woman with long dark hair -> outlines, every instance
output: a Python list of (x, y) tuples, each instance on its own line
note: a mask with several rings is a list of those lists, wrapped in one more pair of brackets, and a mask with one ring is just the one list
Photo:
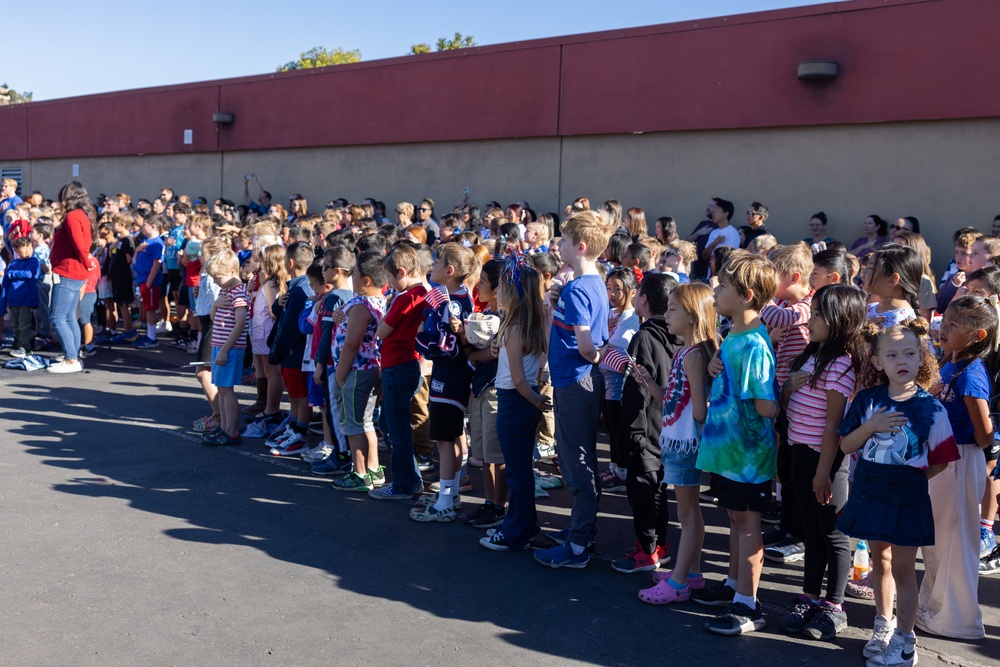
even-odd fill
[(51, 365), (47, 370), (52, 373), (73, 373), (83, 371), (79, 358), (81, 331), (76, 318), (77, 308), (87, 279), (91, 245), (96, 235), (96, 210), (85, 187), (77, 181), (71, 181), (62, 187), (59, 193), (59, 199), (64, 216), (62, 222), (53, 234), (50, 258), (52, 272), (58, 276), (59, 282), (53, 286), (50, 309), (50, 321), (66, 356), (63, 362)]

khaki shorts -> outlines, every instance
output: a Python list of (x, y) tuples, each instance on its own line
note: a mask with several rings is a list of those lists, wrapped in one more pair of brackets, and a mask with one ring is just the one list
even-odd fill
[(496, 424), (498, 407), (496, 390), (495, 386), (489, 386), (477, 397), (473, 397), (470, 404), (470, 418), (469, 422), (470, 436), (469, 452), (471, 457), (482, 458), (486, 464), (502, 465), (504, 461), (497, 435)]

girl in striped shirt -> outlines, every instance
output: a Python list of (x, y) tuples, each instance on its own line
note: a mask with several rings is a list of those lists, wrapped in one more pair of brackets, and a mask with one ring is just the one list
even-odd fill
[[(786, 500), (796, 502), (802, 515), (805, 534), (805, 564), (803, 592), (779, 623), (784, 631), (827, 641), (848, 626), (842, 606), (851, 562), (850, 539), (836, 528), (837, 517), (847, 501), (849, 459), (841, 452), (838, 432), (848, 403), (854, 392), (861, 337), (859, 333), (866, 317), (864, 296), (854, 286), (835, 284), (822, 287), (813, 297), (809, 324), (810, 344), (791, 362), (789, 378), (784, 384), (780, 400), (788, 415), (788, 442), (791, 452), (795, 497)], [(820, 596), (825, 573), (827, 578), (826, 598)]]

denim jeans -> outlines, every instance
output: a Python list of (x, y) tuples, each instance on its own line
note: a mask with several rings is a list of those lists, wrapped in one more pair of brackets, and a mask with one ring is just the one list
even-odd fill
[(506, 477), (509, 490), (508, 508), (500, 530), (511, 549), (523, 549), (538, 531), (535, 501), (535, 482), (532, 464), (535, 442), (535, 433), (541, 417), (541, 412), (515, 389), (497, 389), (498, 404), (496, 430), (506, 469)]
[(51, 298), (49, 318), (63, 349), (67, 360), (77, 360), (79, 353), (81, 337), (81, 332), (77, 319), (77, 309), (85, 280), (73, 280), (61, 276), (59, 283), (53, 286)]
[(417, 494), (423, 490), (423, 483), (414, 455), (410, 413), (411, 400), (421, 387), (422, 379), (418, 362), (414, 360), (403, 364), (382, 369), (382, 385), (383, 389), (381, 422), (386, 425), (387, 442), (390, 450), (390, 468), (394, 488), (397, 492)]

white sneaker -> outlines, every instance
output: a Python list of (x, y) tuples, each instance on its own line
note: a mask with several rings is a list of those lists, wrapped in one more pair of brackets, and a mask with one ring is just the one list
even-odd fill
[(172, 332), (173, 328), (169, 321), (162, 321), (157, 323), (156, 327), (156, 331), (158, 334), (163, 333), (168, 333)]
[(556, 453), (554, 445), (545, 445), (540, 443), (536, 443), (536, 447), (540, 458), (549, 458), (554, 457)]
[(916, 649), (916, 636), (912, 634), (908, 635), (901, 634), (898, 630), (893, 632), (887, 647), (882, 653), (868, 659), (867, 663), (868, 667), (911, 667), (918, 663), (918, 655)]
[(872, 637), (867, 643), (864, 648), (863, 653), (866, 658), (872, 658), (881, 654), (887, 649), (896, 627), (896, 619), (894, 616), (891, 621), (880, 615), (875, 616), (875, 623)]
[(324, 459), (332, 453), (332, 448), (324, 441), (313, 448), (306, 450), (301, 454), (301, 458), (305, 461), (310, 463), (319, 461)]
[(196, 342), (192, 342), (183, 349), (189, 354), (197, 354), (199, 351), (199, 344)]
[(48, 373), (60, 374), (64, 374), (82, 372), (83, 368), (82, 362), (78, 360), (76, 362), (64, 361), (50, 365), (47, 369)]

